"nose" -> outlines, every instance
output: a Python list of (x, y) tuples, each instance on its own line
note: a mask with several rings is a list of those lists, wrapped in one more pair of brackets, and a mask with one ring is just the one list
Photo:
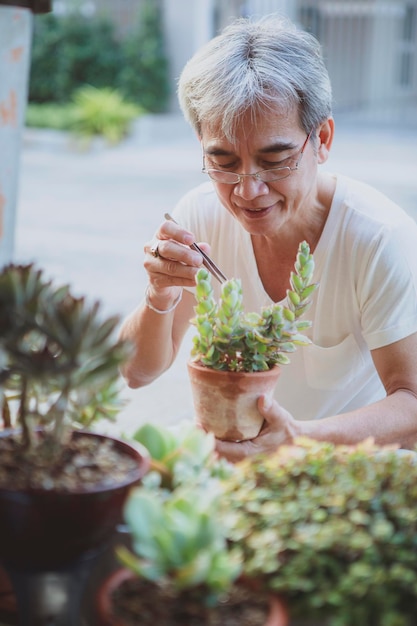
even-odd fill
[(264, 182), (258, 178), (254, 175), (242, 175), (239, 182), (235, 184), (234, 189), (234, 194), (246, 200), (250, 200), (261, 195), (266, 195), (269, 193), (269, 189), (268, 184)]

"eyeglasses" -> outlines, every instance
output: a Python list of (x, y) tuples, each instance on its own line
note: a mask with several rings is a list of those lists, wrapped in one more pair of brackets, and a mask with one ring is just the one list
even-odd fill
[(313, 128), (307, 136), (303, 145), (300, 150), (299, 157), (297, 161), (293, 167), (287, 166), (262, 170), (252, 174), (241, 174), (234, 172), (212, 169), (206, 169), (203, 156), (203, 167), (201, 171), (206, 174), (214, 181), (219, 183), (235, 185), (240, 183), (244, 177), (252, 177), (262, 182), (267, 183), (284, 179), (288, 177), (294, 171), (298, 170), (306, 147), (313, 131)]

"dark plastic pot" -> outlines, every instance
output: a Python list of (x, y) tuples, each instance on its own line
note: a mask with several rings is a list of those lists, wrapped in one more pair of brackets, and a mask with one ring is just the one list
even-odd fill
[[(129, 474), (122, 483), (109, 487), (104, 487), (86, 492), (63, 492), (52, 490), (30, 489), (19, 491), (0, 489), (0, 559), (9, 567), (17, 568), (48, 569), (64, 566), (101, 547), (112, 534), (117, 524), (121, 521), (122, 509), (130, 488), (139, 482), (149, 468), (149, 458), (125, 442), (114, 439), (117, 448), (137, 461), (136, 469)], [(108, 440), (106, 436), (93, 433), (75, 432), (74, 436), (93, 437)]]
[[(0, 488), (0, 558), (12, 582), (17, 600), (19, 626), (79, 626), (83, 591), (95, 561), (110, 542), (122, 517), (123, 507), (131, 487), (138, 484), (148, 470), (150, 461), (146, 451), (141, 452), (127, 443), (111, 437), (117, 449), (125, 453), (136, 461), (136, 467), (122, 481), (114, 485), (78, 492), (66, 492), (55, 490), (29, 489), (17, 491)], [(110, 438), (96, 433), (74, 432), (73, 436), (85, 436), (106, 439)], [(6, 430), (0, 436), (7, 436)]]

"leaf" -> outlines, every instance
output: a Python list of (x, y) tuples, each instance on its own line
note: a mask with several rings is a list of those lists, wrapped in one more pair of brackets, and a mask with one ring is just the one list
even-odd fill
[(161, 461), (169, 454), (176, 449), (178, 444), (174, 435), (169, 431), (152, 424), (146, 423), (135, 432), (132, 439), (143, 445), (149, 452), (152, 458)]

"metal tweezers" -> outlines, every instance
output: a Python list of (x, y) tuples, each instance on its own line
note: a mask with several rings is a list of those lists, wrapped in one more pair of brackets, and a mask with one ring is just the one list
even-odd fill
[[(189, 247), (194, 250), (195, 250), (201, 254), (203, 258), (203, 264), (218, 281), (222, 284), (228, 280), (227, 278), (210, 257), (194, 242)], [(176, 220), (168, 213), (165, 213), (165, 219), (169, 220), (177, 224)]]

